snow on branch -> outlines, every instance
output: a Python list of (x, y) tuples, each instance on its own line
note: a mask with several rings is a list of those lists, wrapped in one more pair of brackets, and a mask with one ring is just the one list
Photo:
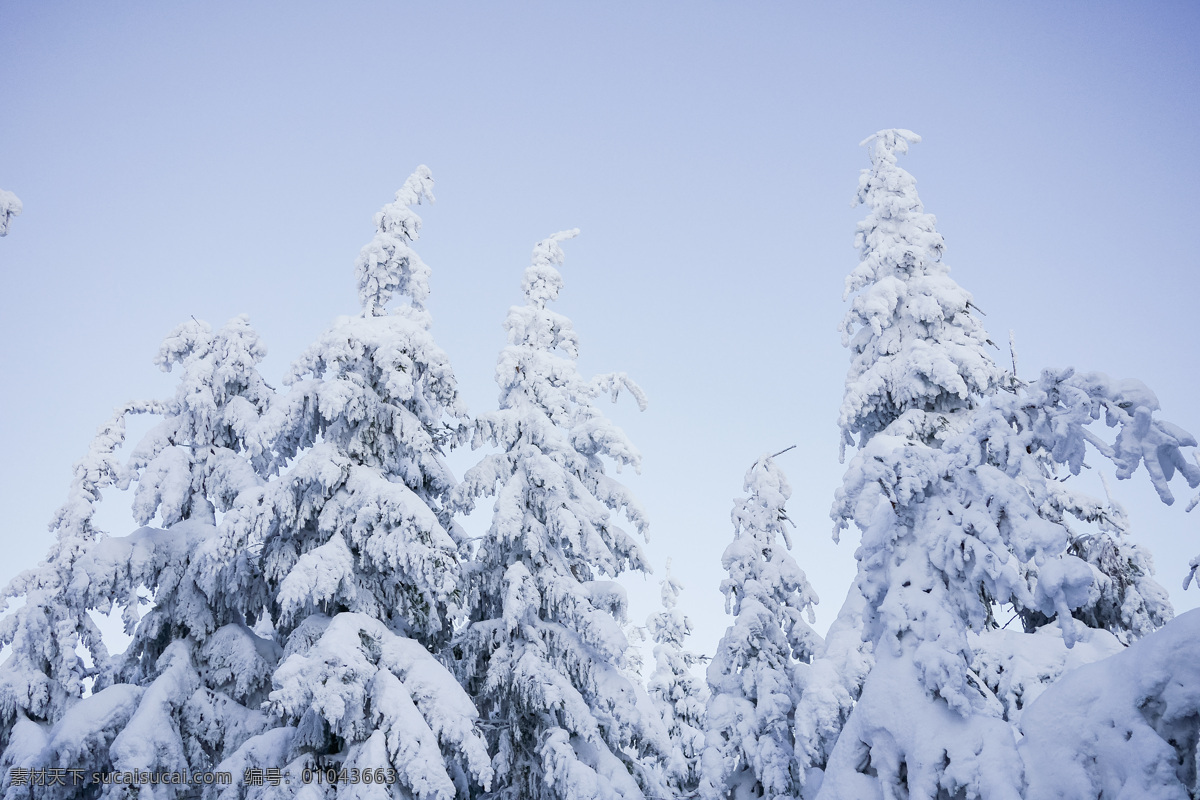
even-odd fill
[(612, 402), (616, 403), (623, 388), (633, 396), (641, 411), (645, 411), (649, 402), (643, 390), (625, 372), (615, 372), (597, 376), (592, 379), (592, 385), (596, 390), (598, 394), (610, 394)]
[(20, 214), (23, 209), (23, 205), (20, 199), (13, 193), (6, 190), (0, 189), (0, 237), (6, 236), (8, 232), (12, 219)]

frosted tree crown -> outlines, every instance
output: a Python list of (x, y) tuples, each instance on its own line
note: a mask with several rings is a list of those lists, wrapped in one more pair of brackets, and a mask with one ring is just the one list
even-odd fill
[(375, 215), (376, 235), (361, 251), (356, 263), (359, 299), (365, 316), (380, 316), (386, 313), (384, 307), (396, 293), (407, 296), (414, 307), (421, 308), (429, 293), (429, 268), (408, 244), (418, 238), (422, 219), (410, 208), (424, 201), (433, 202), (433, 180), (429, 168), (421, 164), (396, 193), (395, 200)]
[(563, 284), (562, 277), (556, 268), (564, 263), (565, 255), (559, 243), (575, 237), (579, 234), (579, 228), (558, 232), (539, 242), (535, 246), (531, 265), (523, 273), (522, 288), (527, 301), (538, 308), (544, 308), (547, 303), (556, 299)]
[(870, 214), (859, 224), (854, 243), (860, 254), (859, 264), (846, 279), (845, 297), (852, 300), (841, 326), (844, 345), (851, 349), (851, 363), (839, 420), (845, 444), (854, 444), (853, 434), (860, 434), (858, 446), (909, 410), (944, 414), (971, 405), (973, 398), (989, 395), (1002, 380), (1002, 373), (985, 350), (990, 341), (980, 322), (971, 315), (972, 297), (949, 276), (949, 269), (941, 260), (945, 242), (936, 229), (936, 217), (925, 212), (916, 190), (915, 178), (897, 165), (897, 154), (906, 153), (910, 143), (921, 141), (919, 136), (902, 128), (878, 132), (861, 143), (869, 149), (872, 168), (862, 171), (854, 205), (867, 205)]

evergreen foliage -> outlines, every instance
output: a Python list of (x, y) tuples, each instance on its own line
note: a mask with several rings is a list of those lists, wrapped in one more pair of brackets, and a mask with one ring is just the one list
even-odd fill
[(497, 450), (468, 471), (456, 496), (458, 509), (469, 512), (481, 496), (496, 497), (491, 525), (479, 545), (468, 579), (468, 621), (452, 646), (457, 673), (479, 708), (492, 748), (496, 785), (489, 797), (529, 800), (600, 800), (665, 796), (659, 762), (671, 752), (667, 734), (641, 689), (623, 673), (629, 645), (621, 626), (628, 616), (625, 590), (612, 579), (625, 571), (647, 569), (640, 546), (616, 521), (621, 512), (640, 534), (646, 531), (646, 517), (629, 491), (605, 472), (603, 458), (637, 468), (641, 458), (623, 432), (603, 416), (594, 398), (628, 388), (642, 408), (646, 398), (625, 375), (607, 375), (587, 382), (576, 371), (578, 340), (570, 321), (547, 307), (561, 292), (562, 241), (577, 234), (569, 230), (538, 242), (522, 281), (526, 304), (512, 307), (505, 323), (509, 344), (500, 355), (495, 377), (501, 389), (499, 409), (476, 419), (475, 444), (491, 443)]
[[(241, 781), (247, 770), (280, 770), (298, 784), (305, 769), (328, 763), (347, 770), (384, 770), (384, 783), (322, 785), (313, 796), (449, 798), (489, 784), (492, 770), (471, 700), (428, 649), (447, 639), (459, 586), (458, 545), (445, 503), (454, 481), (440, 453), (460, 428), (463, 416), (448, 361), (429, 334), (427, 269), (409, 247), (421, 223), (408, 204), (432, 197), (429, 171), (422, 167), (376, 218), (377, 234), (358, 261), (362, 314), (340, 320), (295, 364), (282, 397), (265, 384), (255, 368), (265, 352), (243, 317), (214, 334), (204, 323), (187, 323), (168, 336), (158, 359), (164, 369), (181, 366), (182, 381), (173, 401), (121, 408), (79, 464), (68, 502), (55, 520), (59, 541), (43, 566), (17, 579), (6, 595), (27, 597), (25, 605), (4, 619), (3, 639), (13, 650), (0, 678), (4, 767), (81, 767), (87, 774), (132, 771), (160, 775), (228, 771), (240, 779), (232, 786), (204, 786), (209, 797), (291, 797), (296, 786)], [(144, 527), (125, 537), (104, 537), (92, 524), (102, 489), (134, 483), (132, 515)], [(107, 610), (121, 604), (132, 645), (121, 658), (109, 658), (89, 613)], [(163, 417), (122, 465), (117, 458), (127, 413), (154, 412)], [(193, 786), (111, 784), (86, 788), (103, 796), (173, 797), (194, 794)], [(6, 796), (74, 797), (81, 788), (20, 786), (5, 778)], [(389, 314), (384, 305), (396, 294), (410, 301)], [(87, 646), (91, 665), (75, 653), (78, 644)]]
[(791, 539), (786, 526), (790, 523), (784, 505), (792, 493), (782, 472), (769, 456), (762, 456), (746, 474), (744, 488), (749, 496), (735, 501), (732, 516), (736, 536), (721, 559), (729, 577), (721, 583), (728, 610), (736, 618), (723, 637), (707, 672), (711, 695), (707, 711), (708, 728), (700, 789), (700, 797), (742, 799), (763, 797), (773, 800), (795, 796), (801, 782), (795, 755), (793, 722), (798, 693), (796, 665), (809, 662), (823, 642), (810, 626), (817, 597), (790, 553)]
[[(1051, 620), (1058, 622), (1063, 647), (1094, 637), (1075, 617), (1131, 640), (1170, 618), (1164, 595), (1149, 577), (1149, 563), (1126, 538), (1111, 508), (1063, 488), (1059, 470), (1078, 474), (1087, 444), (1114, 463), (1123, 479), (1144, 462), (1159, 493), (1169, 503), (1168, 481), (1177, 469), (1194, 486), (1200, 473), (1179, 451), (1196, 443), (1182, 430), (1153, 416), (1159, 404), (1143, 384), (1066, 370), (1046, 372), (1030, 385), (1000, 371), (985, 350), (990, 341), (971, 315), (972, 299), (948, 277), (932, 216), (924, 213), (911, 177), (897, 166), (896, 156), (918, 139), (912, 132), (891, 129), (867, 139), (873, 167), (862, 175), (858, 197), (871, 211), (859, 228), (860, 265), (847, 281), (848, 292), (858, 291), (842, 328), (853, 353), (841, 418), (845, 442), (859, 444), (832, 510), (839, 530), (853, 521), (862, 532), (856, 588), (866, 597), (862, 638), (871, 644), (875, 661), (826, 765), (820, 798), (856, 798), (882, 791), (883, 796), (1015, 798), (1022, 795), (1023, 777), (1010, 714), (977, 673), (995, 672), (972, 648), (972, 638), (996, 628), (996, 607), (1008, 603), (1031, 631)], [(1101, 417), (1119, 433), (1111, 445), (1087, 427)], [(1079, 535), (1070, 521), (1099, 523), (1099, 536)]]
[(666, 779), (674, 796), (688, 796), (698, 789), (700, 778), (700, 761), (704, 748), (705, 710), (708, 698), (707, 686), (693, 673), (693, 668), (707, 660), (703, 656), (684, 649), (684, 645), (693, 628), (691, 621), (677, 609), (678, 597), (683, 587), (670, 573), (669, 558), (661, 586), (662, 611), (652, 614), (646, 624), (654, 643), (655, 668), (648, 681), (648, 691), (668, 732), (672, 748), (666, 770)]
[[(421, 227), (409, 205), (432, 197), (432, 178), (421, 166), (375, 219), (377, 232), (357, 261), (361, 314), (340, 319), (296, 362), (286, 379), (291, 388), (264, 417), (258, 440), (269, 481), (254, 505), (225, 525), (226, 583), (237, 587), (241, 612), (267, 628), (282, 650), (267, 706), (273, 725), (226, 756), (224, 763), (231, 772), (285, 766), (295, 776), (323, 761), (348, 770), (385, 768), (392, 781), (372, 792), (444, 800), (490, 782), (491, 770), (470, 699), (428, 650), (447, 640), (460, 578), (458, 546), (445, 504), (454, 481), (441, 456), (463, 418), (449, 361), (431, 337), (429, 313), (424, 310), (429, 271), (409, 246)], [(329, 789), (329, 796), (356, 796), (363, 788), (348, 782)], [(384, 305), (397, 294), (409, 300), (389, 311)], [(272, 796), (270, 785), (257, 794)]]
[[(16, 580), (7, 594), (25, 594), (26, 604), (5, 620), (14, 630), (12, 657), (3, 672), (5, 690), (19, 680), (27, 687), (49, 684), (51, 703), (23, 703), (39, 696), (26, 689), (3, 729), (12, 734), (1, 763), (6, 767), (83, 769), (87, 772), (142, 771), (157, 773), (212, 770), (224, 747), (234, 746), (266, 724), (258, 706), (265, 698), (276, 647), (247, 628), (223, 584), (205, 588), (200, 554), (217, 540), (215, 511), (229, 512), (260, 484), (248, 454), (247, 438), (272, 396), (255, 367), (266, 353), (246, 319), (239, 316), (215, 333), (205, 323), (187, 322), (167, 336), (156, 361), (166, 371), (178, 366), (182, 375), (174, 398), (165, 402), (125, 406), (101, 429), (86, 458), (78, 464), (69, 500), (55, 519), (60, 541), (41, 568)], [(103, 488), (126, 487), (136, 480), (132, 512), (141, 529), (122, 537), (106, 537), (92, 525)], [(122, 656), (113, 659), (96, 643), (91, 611), (106, 612), (119, 604), (131, 644)], [(115, 455), (123, 440), (126, 414), (152, 411), (163, 418), (134, 449), (127, 465), (121, 465)], [(30, 655), (39, 654), (32, 623), (52, 615), (63, 622), (43, 641), (70, 666), (61, 673), (42, 648), (41, 670), (29, 670)], [(73, 797), (78, 786), (18, 787), (5, 782), (6, 796)], [(86, 646), (92, 664), (85, 667), (71, 643), (73, 636)], [(153, 599), (153, 608), (143, 617), (138, 607)]]
[[(549, 307), (561, 293), (564, 231), (539, 242), (522, 280), (524, 303), (510, 308), (496, 371), (500, 407), (470, 419), (427, 310), (430, 270), (413, 248), (422, 224), (413, 206), (434, 200), (431, 172), (420, 166), (375, 218), (375, 233), (354, 264), (360, 312), (337, 320), (295, 362), (278, 392), (258, 372), (266, 351), (244, 315), (215, 330), (194, 318), (166, 336), (155, 363), (179, 377), (173, 397), (118, 407), (76, 465), (47, 559), (6, 586), (0, 629), (0, 793), (5, 798), (408, 800), (754, 800), (1040, 800), (1129, 797), (1175, 800), (1200, 794), (1200, 672), (1196, 671), (1198, 611), (1177, 618), (1118, 501), (1091, 497), (1072, 482), (1096, 456), (1125, 480), (1142, 468), (1166, 505), (1179, 482), (1200, 487), (1195, 438), (1161, 417), (1159, 400), (1143, 383), (1062, 367), (1025, 380), (998, 365), (972, 297), (948, 275), (942, 238), (898, 159), (919, 136), (897, 128), (872, 135), (855, 202), (868, 208), (855, 237), (860, 262), (847, 279), (842, 333), (851, 361), (839, 416), (843, 457), (854, 448), (832, 508), (835, 538), (853, 525), (860, 533), (857, 576), (824, 640), (812, 628), (816, 595), (790, 551), (789, 484), (772, 457), (762, 456), (747, 471), (720, 587), (732, 619), (701, 681), (694, 669), (709, 659), (684, 648), (693, 625), (677, 604), (682, 586), (668, 571), (661, 585), (662, 609), (647, 619), (655, 663), (646, 683), (622, 576), (651, 571), (636, 537), (647, 535), (647, 517), (630, 490), (607, 471), (642, 464), (634, 444), (598, 407), (627, 389), (644, 410), (645, 395), (623, 372), (583, 379), (573, 323)], [(135, 530), (112, 536), (96, 522), (100, 502), (126, 489)], [(458, 483), (445, 461), (447, 449), (467, 441), (490, 450)], [(131, 643), (123, 654), (109, 653), (96, 617), (118, 609)], [(470, 537), (459, 524), (487, 496), (495, 499), (486, 533)], [(169, 784), (162, 776), (230, 772), (233, 785)], [(85, 783), (18, 780), (36, 770), (79, 771)], [(122, 457), (131, 415), (158, 420)], [(157, 775), (152, 783), (93, 782), (93, 773)], [(0, 236), (22, 204), (0, 189)]]

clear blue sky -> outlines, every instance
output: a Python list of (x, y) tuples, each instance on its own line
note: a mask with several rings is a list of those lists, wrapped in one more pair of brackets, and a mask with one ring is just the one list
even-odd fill
[[(795, 488), (796, 556), (822, 594), (821, 629), (839, 606), (853, 571), (854, 537), (834, 547), (827, 512), (840, 477), (835, 420), (847, 361), (838, 333), (843, 276), (855, 266), (853, 190), (867, 156), (856, 143), (881, 127), (908, 127), (925, 138), (904, 161), (947, 241), (952, 275), (974, 295), (997, 342), (1015, 328), (1023, 375), (1061, 364), (1142, 379), (1158, 392), (1168, 419), (1200, 432), (1196, 339), (1200, 253), (1194, 242), (1200, 143), (1200, 7), (1193, 3), (540, 3), (0, 2), (0, 186), (21, 196), (26, 210), (0, 245), (0, 495), (5, 553), (0, 580), (35, 562), (50, 544), (45, 524), (66, 492), (71, 466), (111, 408), (126, 399), (168, 395), (174, 384), (150, 363), (163, 334), (191, 315), (217, 324), (246, 311), (272, 351), (265, 370), (273, 378), (337, 315), (356, 311), (351, 264), (371, 233), (371, 217), (419, 162), (431, 166), (438, 188), (418, 249), (432, 267), (435, 334), (453, 361), (469, 408), (481, 412), (496, 402), (493, 371), (503, 319), (537, 238), (573, 226), (560, 310), (576, 321), (585, 372), (627, 370), (651, 397), (644, 415), (627, 402), (611, 410), (645, 455), (641, 476), (625, 475), (651, 514), (653, 562), (672, 556), (707, 651), (722, 629), (719, 557), (731, 535), (729, 509), (747, 467), (761, 453), (799, 445), (779, 461)], [(1200, 603), (1179, 591), (1188, 558), (1200, 551), (1200, 513), (1158, 509), (1143, 474), (1117, 487), (1179, 610)], [(641, 616), (657, 587), (634, 580)]]

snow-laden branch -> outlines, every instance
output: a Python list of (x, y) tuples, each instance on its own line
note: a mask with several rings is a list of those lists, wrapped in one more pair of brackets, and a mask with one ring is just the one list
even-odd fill
[(6, 190), (0, 189), (0, 237), (6, 236), (10, 227), (12, 218), (17, 216), (23, 211), (23, 202), (13, 193)]

